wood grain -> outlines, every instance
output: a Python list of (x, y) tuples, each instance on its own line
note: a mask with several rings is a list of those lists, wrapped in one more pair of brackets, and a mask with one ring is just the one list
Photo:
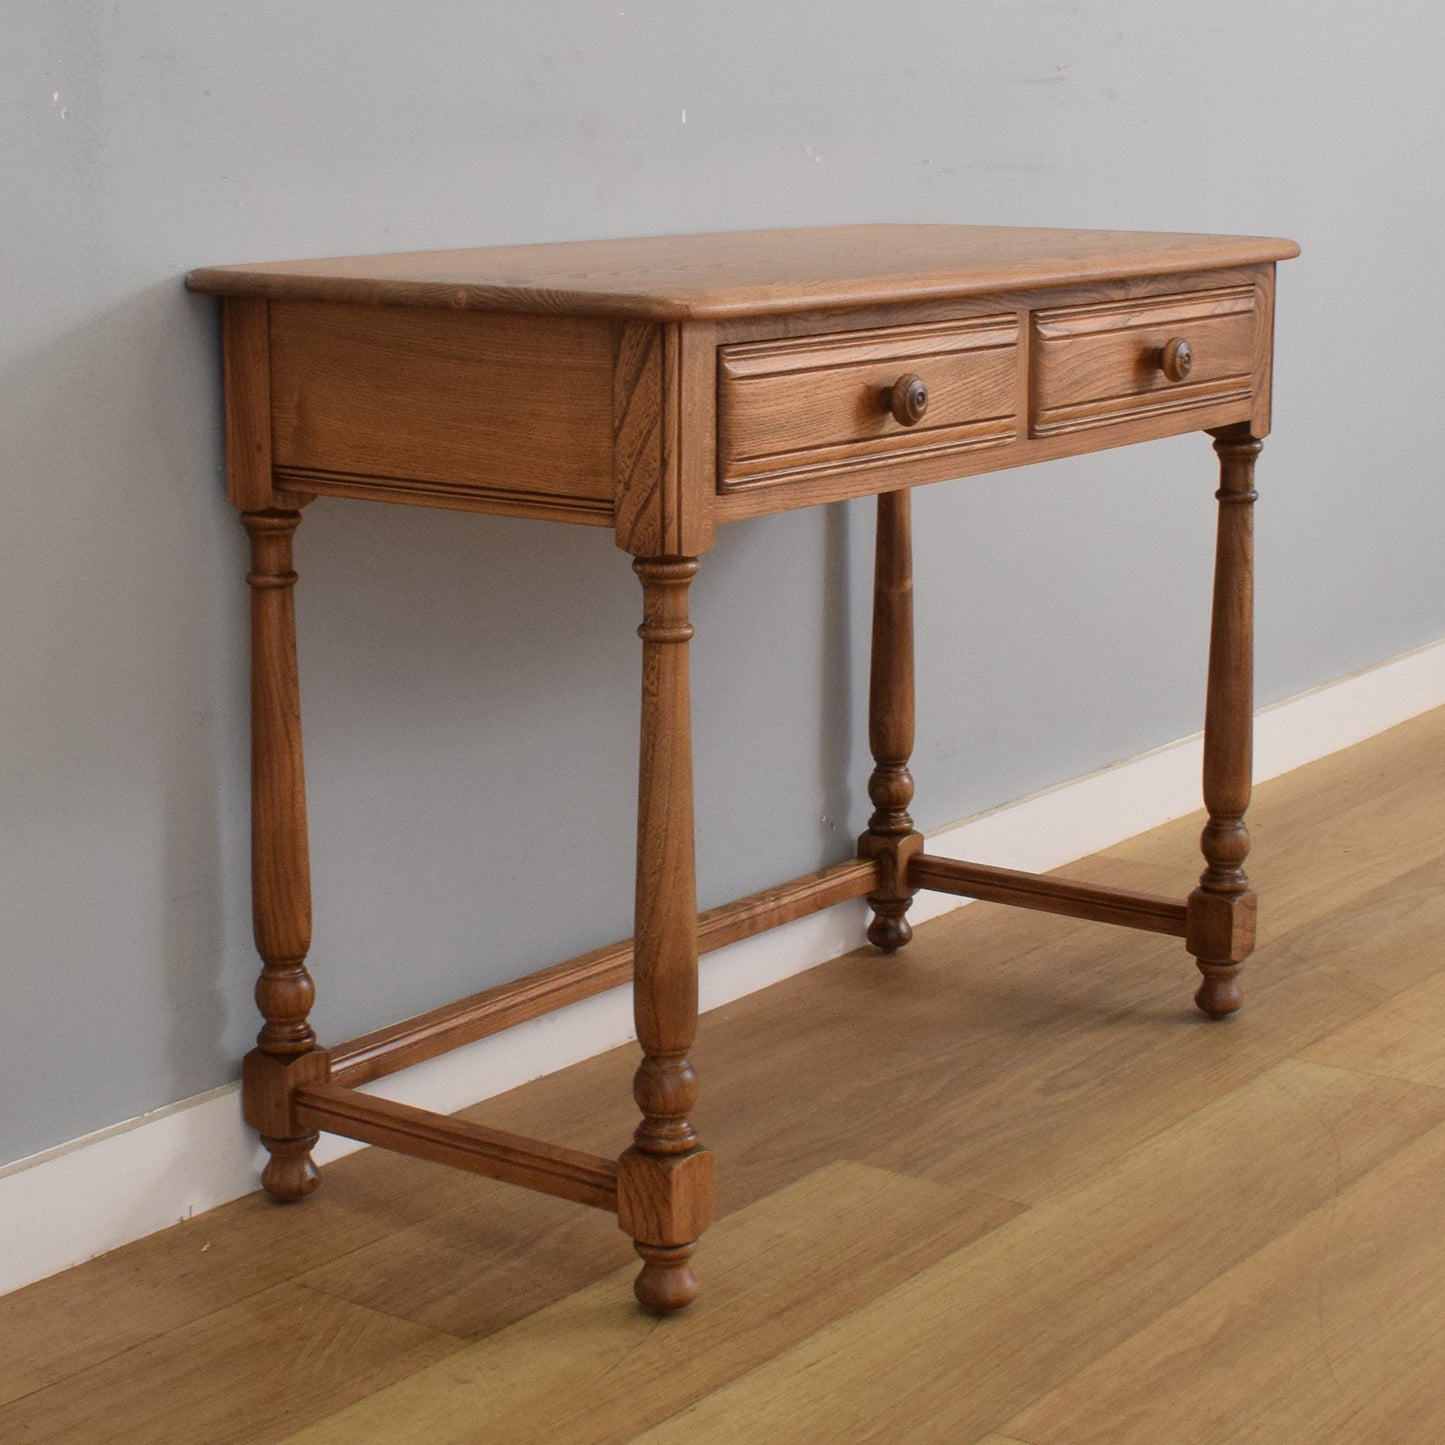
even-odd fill
[[(1155, 413), (1190, 410), (1211, 403), (1248, 398), (1255, 382), (1258, 323), (1255, 286), (1244, 285), (1207, 291), (1089, 303), (1034, 312), (1032, 431), (1036, 435), (1048, 435)], [(1194, 357), (1187, 379), (1170, 379), (1163, 366), (1165, 346), (1178, 338), (1187, 341)]]
[(1181, 900), (966, 862), (930, 855), (924, 852), (909, 861), (908, 876), (915, 886), (979, 899), (1183, 937), (1186, 925), (1186, 906)]
[(917, 445), (870, 455), (866, 442), (822, 450), (797, 469), (771, 471), (763, 484), (730, 486), (716, 497), (716, 520), (719, 525), (773, 513), (879, 493), (885, 490), (949, 481), (1149, 441), (1245, 421), (1251, 416), (1252, 398), (1248, 395), (1207, 400), (1190, 409), (1156, 410), (1078, 431), (994, 439), (961, 448), (948, 440), (934, 448), (924, 438)]
[(512, 1184), (609, 1211), (617, 1209), (617, 1166), (614, 1161), (443, 1115), (332, 1084), (317, 1084), (299, 1088), (292, 1105), (304, 1124)]
[(254, 992), (264, 1023), (245, 1065), (242, 1102), (248, 1122), (258, 1130), (271, 1156), (261, 1179), (275, 1198), (294, 1202), (314, 1190), (318, 1177), (309, 1154), (319, 1136), (293, 1119), (289, 1098), (298, 1080), (315, 1081), (325, 1069), (308, 1016), (316, 993), (306, 963), (312, 927), (307, 821), (296, 640), (292, 541), (301, 516), (297, 510), (272, 509), (240, 514), (251, 541), (251, 568), (246, 577), (251, 591), (251, 837), (253, 933), (264, 966)]
[(878, 871), (877, 885), (867, 896), (873, 915), (866, 932), (870, 944), (889, 954), (907, 945), (913, 933), (906, 917), (915, 888), (910, 878), (911, 863), (924, 843), (908, 810), (915, 790), (909, 763), (915, 740), (915, 678), (911, 512), (911, 498), (906, 491), (881, 494), (877, 501), (869, 693), (869, 745), (874, 761), (867, 792), (874, 807), (865, 833), (857, 840), (860, 857), (872, 860)]
[[(1438, 1303), (1439, 1101), (1426, 1034), (1435, 1024), (1445, 925), (1444, 709), (1256, 789), (1257, 879), (1269, 893), (1249, 1011), (1227, 1030), (1192, 1018), (1156, 938), (1032, 912), (973, 906), (927, 924), (889, 970), (864, 951), (704, 1015), (696, 1052), (709, 1082), (698, 1116), (727, 1168), (719, 1182), (722, 1222), (706, 1235), (707, 1290), (683, 1319), (657, 1324), (616, 1307), (624, 1244), (604, 1214), (374, 1149), (327, 1166), (327, 1188), (298, 1212), (245, 1199), (0, 1300), (0, 1399), (58, 1384), (3, 1421), (7, 1440), (45, 1423), (105, 1420), (114, 1440), (152, 1441), (156, 1398), (208, 1440), (217, 1400), (232, 1404), (236, 1440), (272, 1441), (366, 1396), (383, 1402), (406, 1369), (430, 1382), (418, 1418), (484, 1423), (502, 1438), (588, 1411), (624, 1439), (651, 1424), (651, 1391), (688, 1402), (846, 1321), (882, 1319), (861, 1371), (830, 1379), (836, 1410), (898, 1422), (899, 1438), (977, 1441), (990, 1432), (1033, 1442), (1020, 1413), (1057, 1391), (1074, 1391), (1082, 1423), (1150, 1421), (1156, 1387), (1207, 1401), (1220, 1438), (1247, 1438), (1273, 1385), (1271, 1349), (1337, 1401), (1368, 1379), (1358, 1440), (1434, 1439)], [(479, 1122), (604, 1153), (633, 1123), (626, 1087), (634, 1052), (622, 1048), (468, 1110)], [(428, 1372), (396, 1333), (347, 1355), (357, 1315), (298, 1309), (258, 1349), (255, 1323), (288, 1277), (375, 1315), (478, 1341), (522, 1319), (503, 1356), (519, 1370), (476, 1371)], [(1164, 889), (1196, 865), (1197, 814), (1070, 866), (1070, 874), (1106, 886)], [(934, 1337), (882, 1305), (983, 1248), (986, 1282), (941, 1289)], [(865, 1177), (895, 1181), (907, 1170), (935, 1195), (880, 1194), (870, 1205), (827, 1167), (838, 1160), (872, 1163)], [(1315, 1438), (1287, 1379), (1276, 1440)], [(758, 1199), (811, 1174), (807, 1191), (762, 1226)], [(778, 1079), (808, 1079), (806, 1107), (778, 1109)], [(955, 1243), (936, 1234), (952, 1209), (981, 1211)], [(1154, 1431), (1156, 1445), (1188, 1439), (1189, 1409)], [(1298, 1352), (1318, 1341), (1341, 1378), (1334, 1385)], [(1081, 1372), (1103, 1359), (1098, 1411), (1080, 1389)], [(1225, 1330), (1189, 1313), (1195, 1300), (1223, 1302)], [(976, 1429), (977, 1384), (1000, 1406)], [(638, 1386), (625, 1359), (635, 1347), (653, 1374)], [(1406, 1057), (1377, 1054), (1394, 1033), (1409, 1046)], [(1419, 1069), (1415, 1084), (1367, 1074)], [(1301, 1053), (1331, 1066), (1294, 1072)], [(1309, 1235), (1339, 1200), (1335, 1226)], [(565, 1349), (568, 1373), (544, 1367)], [(728, 1438), (749, 1438), (725, 1413)], [(292, 1389), (310, 1360), (318, 1375)]]
[(614, 327), (592, 318), (492, 316), (278, 302), (272, 305), (270, 327), (272, 424), (275, 467), (302, 489), (386, 496), (413, 482), (438, 499), (512, 504), (523, 515), (531, 505), (598, 522), (611, 521), (613, 495), (612, 361)]
[(1254, 470), (1263, 443), (1241, 426), (1214, 433), (1221, 474), (1210, 638), (1203, 750), (1203, 796), (1210, 817), (1200, 837), (1206, 867), (1188, 901), (1186, 943), (1204, 977), (1195, 998), (1202, 1011), (1217, 1018), (1239, 1009), (1242, 997), (1236, 975), (1255, 945), (1256, 897), (1243, 867), (1252, 841), (1244, 819), (1251, 796), (1253, 705)]
[[(1015, 432), (1019, 323), (1016, 314), (723, 347), (719, 359), (719, 486), (725, 491), (826, 471), (846, 470), (854, 458), (871, 461), (924, 447), (936, 452), (1012, 440)], [(891, 411), (892, 388), (902, 374), (916, 372), (927, 390), (927, 410), (915, 425), (901, 425)]]
[(852, 1164), (838, 1162), (720, 1222), (706, 1242), (717, 1286), (675, 1326), (616, 1310), (617, 1273), (408, 1380), (295, 1437), (294, 1445), (325, 1445), (329, 1442), (418, 1438), (435, 1445), (475, 1441), (478, 1419), (502, 1420), (509, 1445), (585, 1439), (591, 1445), (624, 1441), (810, 1332), (880, 1294), (1006, 1219), (1014, 1212), (1007, 1203)]
[(379, 255), (203, 268), (188, 277), (190, 289), (228, 295), (345, 303), (682, 320), (966, 296), (1018, 286), (1054, 286), (1272, 262), (1299, 254), (1294, 242), (1279, 239), (1166, 233), (937, 225), (871, 225), (579, 242)]
[(453, 1353), (463, 1343), (446, 1335), (289, 1284), (281, 1283), (0, 1408), (0, 1438), (17, 1445), (47, 1442), (145, 1442), (149, 1445), (228, 1445), (277, 1439), (375, 1389)]
[(1333, 1196), (1284, 1233), (1053, 1391), (1008, 1424), (1039, 1445), (1209, 1445), (1221, 1440), (1306, 1441), (1327, 1445), (1437, 1440), (1445, 1436), (1445, 1394), (1439, 1365), (1445, 1350), (1445, 1251), (1440, 1248), (1440, 1189), (1445, 1180), (1445, 1127), (1438, 1127)]
[(225, 404), (227, 491), (230, 502), (241, 510), (260, 511), (273, 506), (269, 332), (269, 304), (262, 299), (229, 298), (222, 302), (222, 349)]
[(712, 1436), (724, 1428), (733, 1438), (828, 1442), (859, 1437), (870, 1422), (886, 1417), (896, 1439), (952, 1441), (1000, 1427), (1032, 1399), (1146, 1325), (1445, 1120), (1445, 1092), (1289, 1061), (1134, 1150), (1114, 1170), (1081, 1189), (1041, 1204), (730, 1384), (641, 1438), (653, 1445)]
[(1445, 1088), (1445, 972), (1431, 977), (1385, 1001), (1302, 1052), (1302, 1057), (1311, 1061)]
[(695, 558), (664, 559), (638, 558), (633, 564), (643, 588), (643, 621), (637, 631), (643, 643), (634, 934), (634, 1019), (643, 1056), (632, 1085), (641, 1116), (632, 1145), (619, 1160), (618, 1217), (644, 1262), (634, 1288), (640, 1303), (657, 1312), (677, 1310), (691, 1302), (699, 1287), (688, 1262), (713, 1211), (712, 1156), (701, 1147), (690, 1116), (699, 1092), (689, 1053), (696, 1034), (698, 1001), (696, 900), (688, 645), (694, 631), (688, 619), (688, 590), (699, 566)]
[[(275, 1286), (401, 1235), (448, 1207), (447, 1190), (398, 1189), (382, 1155), (371, 1152), (327, 1166), (327, 1186), (301, 1210), (281, 1209), (260, 1192), (170, 1227), (47, 1280), (0, 1298), (0, 1404), (15, 1400), (173, 1333), (180, 1339), (206, 1317)], [(605, 1221), (590, 1211), (572, 1211), (605, 1227)], [(469, 1177), (443, 1175), (471, 1185)], [(109, 1376), (119, 1386), (121, 1374)]]

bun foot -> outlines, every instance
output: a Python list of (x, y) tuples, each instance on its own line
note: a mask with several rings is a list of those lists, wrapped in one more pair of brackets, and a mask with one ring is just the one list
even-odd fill
[(911, 926), (904, 915), (912, 900), (890, 901), (870, 902), (875, 914), (868, 926), (866, 936), (870, 943), (886, 954), (890, 954), (902, 948), (911, 940), (913, 933)]
[(272, 1155), (262, 1174), (262, 1184), (267, 1193), (280, 1202), (297, 1201), (314, 1191), (319, 1182), (319, 1174), (310, 1156), (310, 1152), (320, 1138), (316, 1131), (295, 1139), (280, 1139), (262, 1136), (262, 1142)]
[(645, 1308), (658, 1313), (669, 1313), (682, 1309), (693, 1301), (698, 1292), (698, 1282), (690, 1267), (690, 1259), (696, 1248), (697, 1240), (679, 1246), (663, 1247), (635, 1242), (635, 1250), (645, 1262), (633, 1286), (636, 1297)]
[(1241, 1007), (1243, 1000), (1237, 977), (1240, 964), (1212, 964), (1199, 961), (1198, 966), (1204, 978), (1195, 996), (1196, 1005), (1209, 1016), (1221, 1018), (1232, 1014)]

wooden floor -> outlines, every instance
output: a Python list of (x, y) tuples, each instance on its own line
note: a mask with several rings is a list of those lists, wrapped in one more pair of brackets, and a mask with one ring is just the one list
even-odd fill
[[(926, 926), (897, 959), (855, 954), (705, 1017), (696, 1056), (704, 1090), (696, 1120), (718, 1155), (721, 1217), (697, 1256), (704, 1294), (685, 1315), (657, 1321), (631, 1303), (631, 1249), (607, 1215), (369, 1149), (327, 1169), (316, 1197), (284, 1209), (251, 1197), (0, 1300), (0, 1441), (187, 1442), (831, 1442), (867, 1440), (1038, 1445), (1444, 1441), (1445, 1413), (1445, 709), (1258, 789), (1253, 813), (1263, 941), (1245, 973), (1246, 1012), (1220, 1024), (1191, 1010), (1195, 970), (1174, 940), (976, 904)], [(630, 1048), (578, 1066), (478, 1107), (476, 1118), (611, 1154), (630, 1132)], [(1090, 879), (1182, 895), (1196, 872), (1197, 817), (1131, 841), (1067, 870)]]

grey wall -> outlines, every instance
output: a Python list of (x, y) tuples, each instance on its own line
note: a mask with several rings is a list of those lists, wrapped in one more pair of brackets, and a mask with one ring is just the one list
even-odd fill
[[(0, 14), (0, 456), (3, 460), (0, 847), (0, 1162), (233, 1078), (253, 1029), (246, 850), (243, 548), (222, 496), (215, 313), (180, 284), (195, 264), (375, 250), (849, 221), (907, 219), (1275, 233), (1299, 238), (1306, 254), (1281, 270), (1276, 434), (1262, 464), (1259, 697), (1268, 702), (1445, 635), (1435, 333), (1445, 288), (1429, 239), (1442, 230), (1441, 10), (1337, 3), (879, 4), (815, 0), (507, 4), (8, 0)], [(607, 533), (324, 500), (308, 512), (298, 542), (323, 1030), (335, 1038), (628, 933), (638, 588)], [(920, 679), (919, 816), (932, 827), (1194, 731), (1199, 720), (1213, 481), (1207, 445), (1196, 437), (917, 494)], [(843, 856), (862, 821), (869, 509), (866, 504), (739, 525), (723, 534), (695, 589), (700, 883), (707, 904)]]

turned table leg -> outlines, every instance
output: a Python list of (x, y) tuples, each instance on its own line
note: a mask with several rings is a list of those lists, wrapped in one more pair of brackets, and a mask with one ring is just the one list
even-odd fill
[(1238, 1009), (1242, 1001), (1236, 977), (1254, 945), (1256, 899), (1243, 868), (1251, 841), (1244, 819), (1251, 792), (1252, 754), (1252, 659), (1254, 466), (1263, 444), (1243, 424), (1210, 433), (1221, 464), (1218, 525), (1204, 738), (1203, 793), (1209, 817), (1200, 839), (1206, 867), (1188, 902), (1186, 945), (1204, 976), (1195, 1001), (1206, 1014), (1222, 1017)]
[(254, 1050), (246, 1057), (243, 1079), (243, 1111), (271, 1154), (261, 1182), (276, 1199), (297, 1200), (315, 1189), (319, 1177), (309, 1155), (319, 1135), (294, 1123), (290, 1101), (296, 1085), (325, 1077), (326, 1059), (307, 1020), (315, 989), (305, 964), (311, 934), (311, 907), (295, 626), (292, 539), (300, 519), (300, 511), (276, 509), (241, 514), (251, 540), (251, 587), (252, 873), (254, 936), (263, 964), (255, 995), (265, 1022)]
[(633, 564), (644, 590), (643, 661), (634, 951), (634, 1012), (643, 1058), (634, 1078), (634, 1095), (642, 1116), (631, 1147), (621, 1156), (618, 1189), (619, 1224), (633, 1239), (644, 1264), (634, 1287), (639, 1301), (655, 1311), (672, 1311), (691, 1303), (699, 1287), (688, 1262), (713, 1214), (712, 1154), (700, 1147), (689, 1114), (697, 1098), (697, 1082), (688, 1054), (697, 1030), (697, 934), (690, 718), (688, 588), (698, 568), (696, 558), (637, 559)]
[(880, 883), (866, 898), (874, 914), (867, 930), (867, 939), (886, 954), (896, 951), (908, 943), (913, 933), (906, 917), (914, 891), (907, 882), (908, 860), (922, 847), (923, 837), (915, 831), (908, 809), (915, 787), (908, 765), (914, 742), (914, 664), (910, 492), (903, 490), (878, 495), (869, 704), (869, 743), (875, 762), (868, 789), (874, 808), (867, 831), (859, 838), (859, 856), (877, 860)]

